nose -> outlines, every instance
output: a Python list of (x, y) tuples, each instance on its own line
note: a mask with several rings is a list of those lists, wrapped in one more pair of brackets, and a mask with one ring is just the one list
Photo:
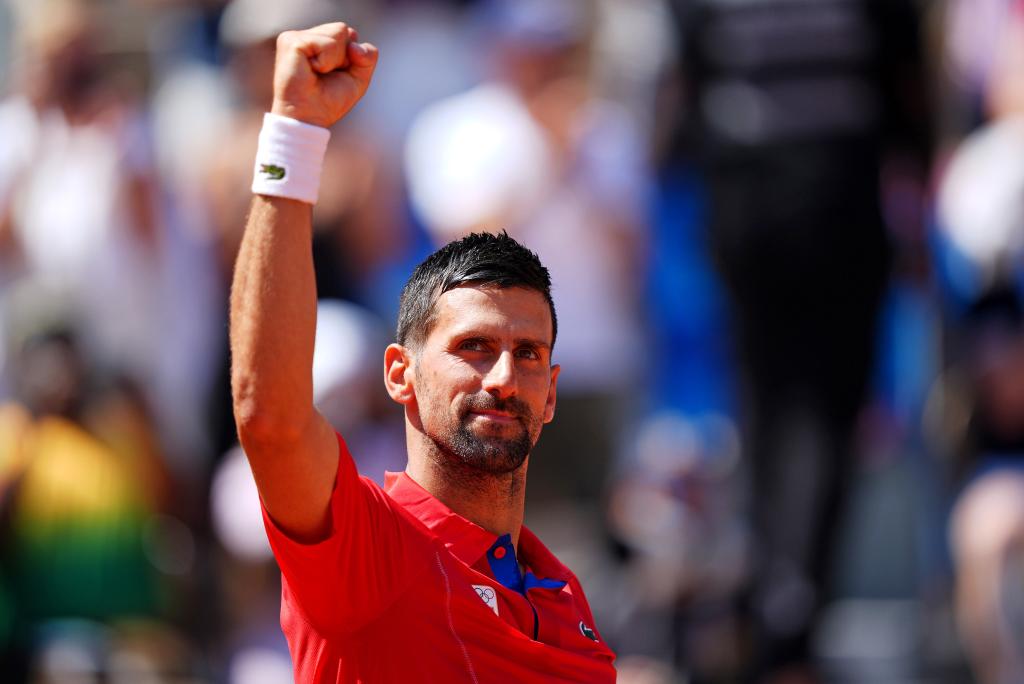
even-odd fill
[(514, 396), (517, 390), (516, 374), (514, 360), (510, 351), (503, 351), (488, 370), (483, 379), (482, 388), (496, 398), (502, 399)]

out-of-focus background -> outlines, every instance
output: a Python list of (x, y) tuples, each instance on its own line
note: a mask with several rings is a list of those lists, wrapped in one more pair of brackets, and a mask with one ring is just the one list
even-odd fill
[(254, 486), (234, 437), (227, 378), (226, 292), (247, 209), (257, 131), (270, 102), (273, 38), (279, 31), (344, 18), (382, 50), (370, 94), (333, 132), (314, 224), (320, 314), (314, 371), (317, 403), (345, 435), (364, 475), (405, 467), (401, 415), (382, 390), (381, 351), (391, 338), (398, 291), (414, 264), (440, 244), (472, 230), (504, 228), (539, 253), (552, 272), (561, 330), (555, 359), (563, 365), (558, 412), (531, 460), (527, 522), (580, 577), (625, 684), (684, 682), (1022, 684), (1024, 662), (1024, 1), (985, 0), (2, 0), (0, 10), (0, 674), (4, 682), (280, 683), (292, 681), (288, 651), (278, 627), (279, 578), (262, 530)]

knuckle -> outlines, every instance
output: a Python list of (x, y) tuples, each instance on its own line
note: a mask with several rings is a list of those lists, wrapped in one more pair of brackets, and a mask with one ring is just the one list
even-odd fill
[(288, 47), (295, 39), (295, 31), (285, 31), (279, 34), (277, 37), (276, 43), (278, 48)]
[(349, 29), (348, 25), (343, 22), (332, 22), (319, 25), (310, 30), (317, 32), (322, 35), (337, 38), (345, 36)]

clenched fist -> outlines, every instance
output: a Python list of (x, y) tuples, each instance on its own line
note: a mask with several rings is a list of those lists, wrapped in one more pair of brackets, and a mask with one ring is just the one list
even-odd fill
[(343, 117), (358, 101), (367, 89), (378, 58), (377, 48), (369, 43), (359, 43), (357, 31), (343, 23), (330, 23), (302, 31), (287, 31), (278, 36), (274, 77), (274, 98), (272, 112), (318, 126), (329, 127)]

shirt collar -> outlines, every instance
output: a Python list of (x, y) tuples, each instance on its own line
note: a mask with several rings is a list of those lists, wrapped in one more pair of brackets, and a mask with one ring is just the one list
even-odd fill
[[(385, 476), (384, 489), (389, 496), (431, 530), (446, 546), (451, 553), (468, 565), (474, 565), (494, 544), (499, 537), (456, 513), (423, 488), (404, 472), (386, 472)], [(525, 525), (521, 528), (517, 556), (539, 577), (568, 581), (571, 574)]]
[(386, 472), (384, 489), (389, 496), (421, 522), (444, 542), (449, 551), (467, 565), (472, 565), (483, 556), (494, 543), (497, 536), (457, 514), (423, 488), (404, 472), (397, 473)]

